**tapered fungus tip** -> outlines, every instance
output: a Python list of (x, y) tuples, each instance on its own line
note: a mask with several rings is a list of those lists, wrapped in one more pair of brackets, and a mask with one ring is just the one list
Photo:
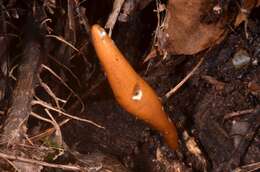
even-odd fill
[(102, 29), (98, 24), (96, 24), (91, 27), (91, 32), (97, 32)]
[(96, 24), (92, 26), (91, 31), (92, 39), (95, 39), (95, 36), (97, 36), (101, 38), (105, 36), (106, 35), (107, 35), (105, 30), (100, 26)]

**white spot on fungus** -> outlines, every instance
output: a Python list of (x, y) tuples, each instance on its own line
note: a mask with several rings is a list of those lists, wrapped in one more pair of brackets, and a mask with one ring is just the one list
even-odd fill
[(143, 93), (141, 89), (136, 89), (138, 90), (135, 90), (133, 97), (132, 95), (132, 100), (139, 101), (142, 99)]
[(103, 38), (106, 34), (105, 30), (102, 29), (99, 33), (100, 37)]

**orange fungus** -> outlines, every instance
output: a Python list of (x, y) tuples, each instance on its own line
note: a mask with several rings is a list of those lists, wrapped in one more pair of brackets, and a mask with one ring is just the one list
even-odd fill
[(164, 111), (161, 103), (158, 97), (153, 89), (138, 75), (127, 61), (111, 39), (107, 34), (103, 28), (98, 25), (94, 25), (91, 30), (92, 40), (95, 49), (98, 57), (107, 75), (108, 80), (112, 89), (116, 99), (118, 102), (125, 110), (139, 119), (141, 119), (152, 126), (155, 129), (162, 133), (168, 145), (173, 149), (177, 149), (178, 145), (178, 141), (177, 132), (175, 127), (173, 123)]

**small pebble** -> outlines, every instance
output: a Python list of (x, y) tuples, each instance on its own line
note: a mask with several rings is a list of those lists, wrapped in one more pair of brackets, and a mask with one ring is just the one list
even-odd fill
[(232, 64), (235, 66), (233, 67), (240, 69), (238, 68), (242, 68), (248, 65), (249, 64), (251, 59), (248, 53), (246, 53), (248, 52), (244, 50), (240, 50), (238, 51), (234, 54), (234, 55), (232, 59)]

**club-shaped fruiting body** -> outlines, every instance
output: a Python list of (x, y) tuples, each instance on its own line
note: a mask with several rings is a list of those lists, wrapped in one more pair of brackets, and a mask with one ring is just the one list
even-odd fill
[(138, 75), (127, 61), (119, 50), (116, 46), (113, 41), (107, 34), (103, 28), (98, 25), (93, 25), (91, 31), (92, 41), (98, 57), (103, 67), (107, 77), (116, 99), (118, 102), (125, 110), (139, 119), (143, 120), (150, 125), (155, 129), (162, 133), (168, 145), (173, 149), (177, 149), (178, 145), (178, 141), (177, 132), (175, 127), (173, 123), (164, 111), (161, 103), (158, 97), (153, 89)]

